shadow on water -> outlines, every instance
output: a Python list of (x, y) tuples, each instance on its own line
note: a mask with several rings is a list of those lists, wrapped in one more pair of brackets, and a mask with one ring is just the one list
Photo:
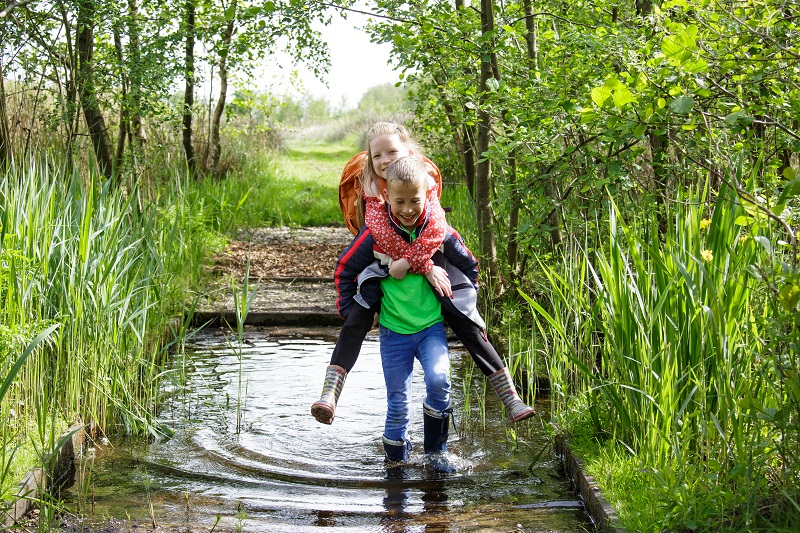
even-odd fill
[[(142, 439), (118, 441), (105, 446), (80, 468), (82, 479), (64, 495), (68, 509), (83, 517), (80, 528), (109, 530), (110, 517), (118, 530), (132, 526), (193, 531), (307, 531), (329, 526), (352, 532), (590, 531), (594, 528), (550, 449), (538, 456), (546, 441), (541, 438), (542, 419), (534, 418), (512, 427), (503, 420), (499, 401), (493, 393), (486, 394), (485, 420), (476, 400), (483, 395), (483, 379), (470, 380), (470, 417), (463, 415), (464, 391), (460, 368), (469, 360), (468, 355), (452, 352), (456, 430), (452, 430), (448, 448), (461, 473), (438, 479), (424, 469), (422, 458), (422, 404), (424, 393), (421, 370), (416, 369), (410, 439), (416, 444), (407, 467), (386, 470), (381, 441), (385, 408), (385, 394), (377, 340), (369, 338), (345, 384), (332, 426), (318, 424), (309, 413), (310, 404), (318, 398), (333, 344), (331, 338), (275, 337), (264, 331), (250, 331), (240, 352), (220, 333), (206, 332), (195, 338), (182, 365), (188, 383), (165, 387), (161, 420), (175, 431), (172, 438), (149, 443)], [(541, 404), (538, 410), (546, 417), (547, 405)]]

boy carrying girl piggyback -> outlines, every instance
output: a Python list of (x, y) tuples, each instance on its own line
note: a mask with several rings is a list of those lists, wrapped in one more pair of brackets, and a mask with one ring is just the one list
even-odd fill
[[(423, 411), (426, 455), (444, 455), (449, 419), (449, 365), (443, 333), (442, 320), (452, 329), (503, 402), (509, 421), (516, 422), (532, 416), (535, 411), (519, 398), (508, 370), (486, 336), (484, 323), (477, 311), (477, 262), (456, 232), (447, 223), (438, 200), (438, 168), (423, 156), (402, 125), (394, 123), (376, 123), (367, 134), (367, 151), (353, 158), (346, 168), (340, 190), (340, 200), (350, 229), (358, 235), (338, 259), (335, 274), (339, 313), (345, 320), (328, 366), (321, 398), (312, 405), (311, 414), (321, 423), (332, 424), (338, 398), (347, 375), (354, 365), (366, 334), (373, 325), (373, 318), (380, 312), (382, 358), (389, 397), (384, 444), (388, 461), (406, 460), (410, 446), (406, 437), (413, 357), (420, 358), (425, 372), (427, 395)], [(353, 206), (352, 189), (344, 185), (352, 177), (348, 169), (357, 167), (366, 210), (363, 216), (344, 209)], [(404, 352), (402, 369), (392, 368), (384, 353), (384, 345), (393, 346), (399, 337), (404, 347), (416, 346), (415, 351)], [(421, 339), (402, 336), (423, 334), (427, 339), (424, 347), (415, 345)], [(445, 472), (452, 471), (446, 461), (433, 462)], [(388, 306), (389, 314), (384, 316), (384, 306)], [(396, 376), (403, 377), (401, 388)], [(360, 196), (354, 205), (362, 205)]]
[[(386, 457), (391, 461), (407, 461), (410, 444), (407, 438), (414, 359), (418, 359), (422, 365), (426, 387), (426, 398), (423, 405), (424, 448), (429, 464), (437, 472), (454, 472), (445, 453), (449, 430), (450, 400), (450, 369), (447, 340), (442, 317), (442, 304), (424, 275), (409, 272), (399, 279), (388, 275), (389, 257), (376, 245), (369, 228), (362, 230), (342, 255), (337, 266), (340, 309), (349, 309), (357, 295), (362, 298), (378, 297), (358, 291), (358, 287), (371, 279), (380, 278), (380, 352), (387, 392), (387, 410), (383, 440)], [(410, 155), (396, 160), (388, 168), (384, 196), (387, 200), (385, 207), (397, 232), (411, 243), (425, 225), (426, 201), (430, 180), (425, 162)], [(432, 257), (435, 267), (444, 269), (450, 281), (452, 297), (443, 299), (483, 327), (483, 322), (475, 310), (478, 269), (477, 262), (454, 230), (447, 227), (441, 249)]]

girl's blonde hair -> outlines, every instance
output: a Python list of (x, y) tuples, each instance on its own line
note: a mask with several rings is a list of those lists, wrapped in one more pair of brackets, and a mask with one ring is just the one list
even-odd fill
[(392, 122), (378, 122), (373, 125), (367, 133), (365, 141), (367, 154), (361, 174), (361, 183), (362, 191), (379, 191), (375, 196), (380, 196), (381, 187), (377, 185), (377, 181), (378, 177), (373, 165), (371, 149), (370, 145), (373, 140), (384, 135), (396, 134), (400, 140), (411, 150), (416, 157), (422, 158), (423, 155), (419, 146), (411, 137), (408, 131), (403, 125)]

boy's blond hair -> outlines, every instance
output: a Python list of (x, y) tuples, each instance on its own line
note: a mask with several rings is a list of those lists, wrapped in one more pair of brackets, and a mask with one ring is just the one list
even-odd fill
[(399, 182), (405, 185), (422, 185), (429, 189), (434, 183), (428, 172), (428, 167), (422, 158), (414, 156), (406, 156), (393, 161), (387, 169), (386, 174), (387, 187), (394, 182)]
[(411, 137), (408, 131), (403, 125), (392, 122), (379, 122), (374, 124), (366, 134), (366, 156), (363, 169), (361, 175), (361, 183), (362, 191), (366, 191), (368, 195), (380, 196), (382, 192), (382, 188), (378, 182), (378, 177), (373, 165), (371, 149), (370, 145), (373, 140), (384, 135), (396, 134), (401, 141), (417, 156), (421, 158), (422, 154), (420, 147)]

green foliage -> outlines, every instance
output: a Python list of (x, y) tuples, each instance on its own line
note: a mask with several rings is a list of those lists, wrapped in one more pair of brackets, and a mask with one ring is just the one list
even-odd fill
[[(742, 527), (772, 519), (761, 511), (767, 501), (777, 524), (789, 516), (798, 487), (796, 477), (797, 457), (795, 450), (800, 440), (793, 371), (789, 370), (797, 356), (788, 337), (796, 338), (796, 323), (786, 317), (777, 323), (789, 336), (777, 336), (762, 321), (768, 307), (781, 305), (765, 295), (753, 274), (753, 266), (771, 261), (762, 243), (770, 240), (771, 230), (763, 224), (740, 225), (744, 210), (730, 190), (722, 191), (709, 214), (701, 206), (702, 190), (696, 190), (676, 203), (665, 235), (652, 223), (623, 224), (612, 212), (607, 247), (579, 253), (564, 265), (544, 267), (549, 281), (542, 286), (545, 305), (529, 297), (543, 339), (550, 339), (548, 349), (554, 414), (564, 430), (590, 424), (598, 438), (611, 442), (635, 456), (637, 468), (653, 473), (649, 483), (660, 496), (658, 504), (666, 510), (657, 528)], [(781, 355), (770, 358), (764, 348), (772, 343)], [(721, 511), (736, 508), (735, 517)], [(595, 345), (597, 353), (580, 348)], [(768, 345), (759, 340), (763, 338), (775, 338)]]

